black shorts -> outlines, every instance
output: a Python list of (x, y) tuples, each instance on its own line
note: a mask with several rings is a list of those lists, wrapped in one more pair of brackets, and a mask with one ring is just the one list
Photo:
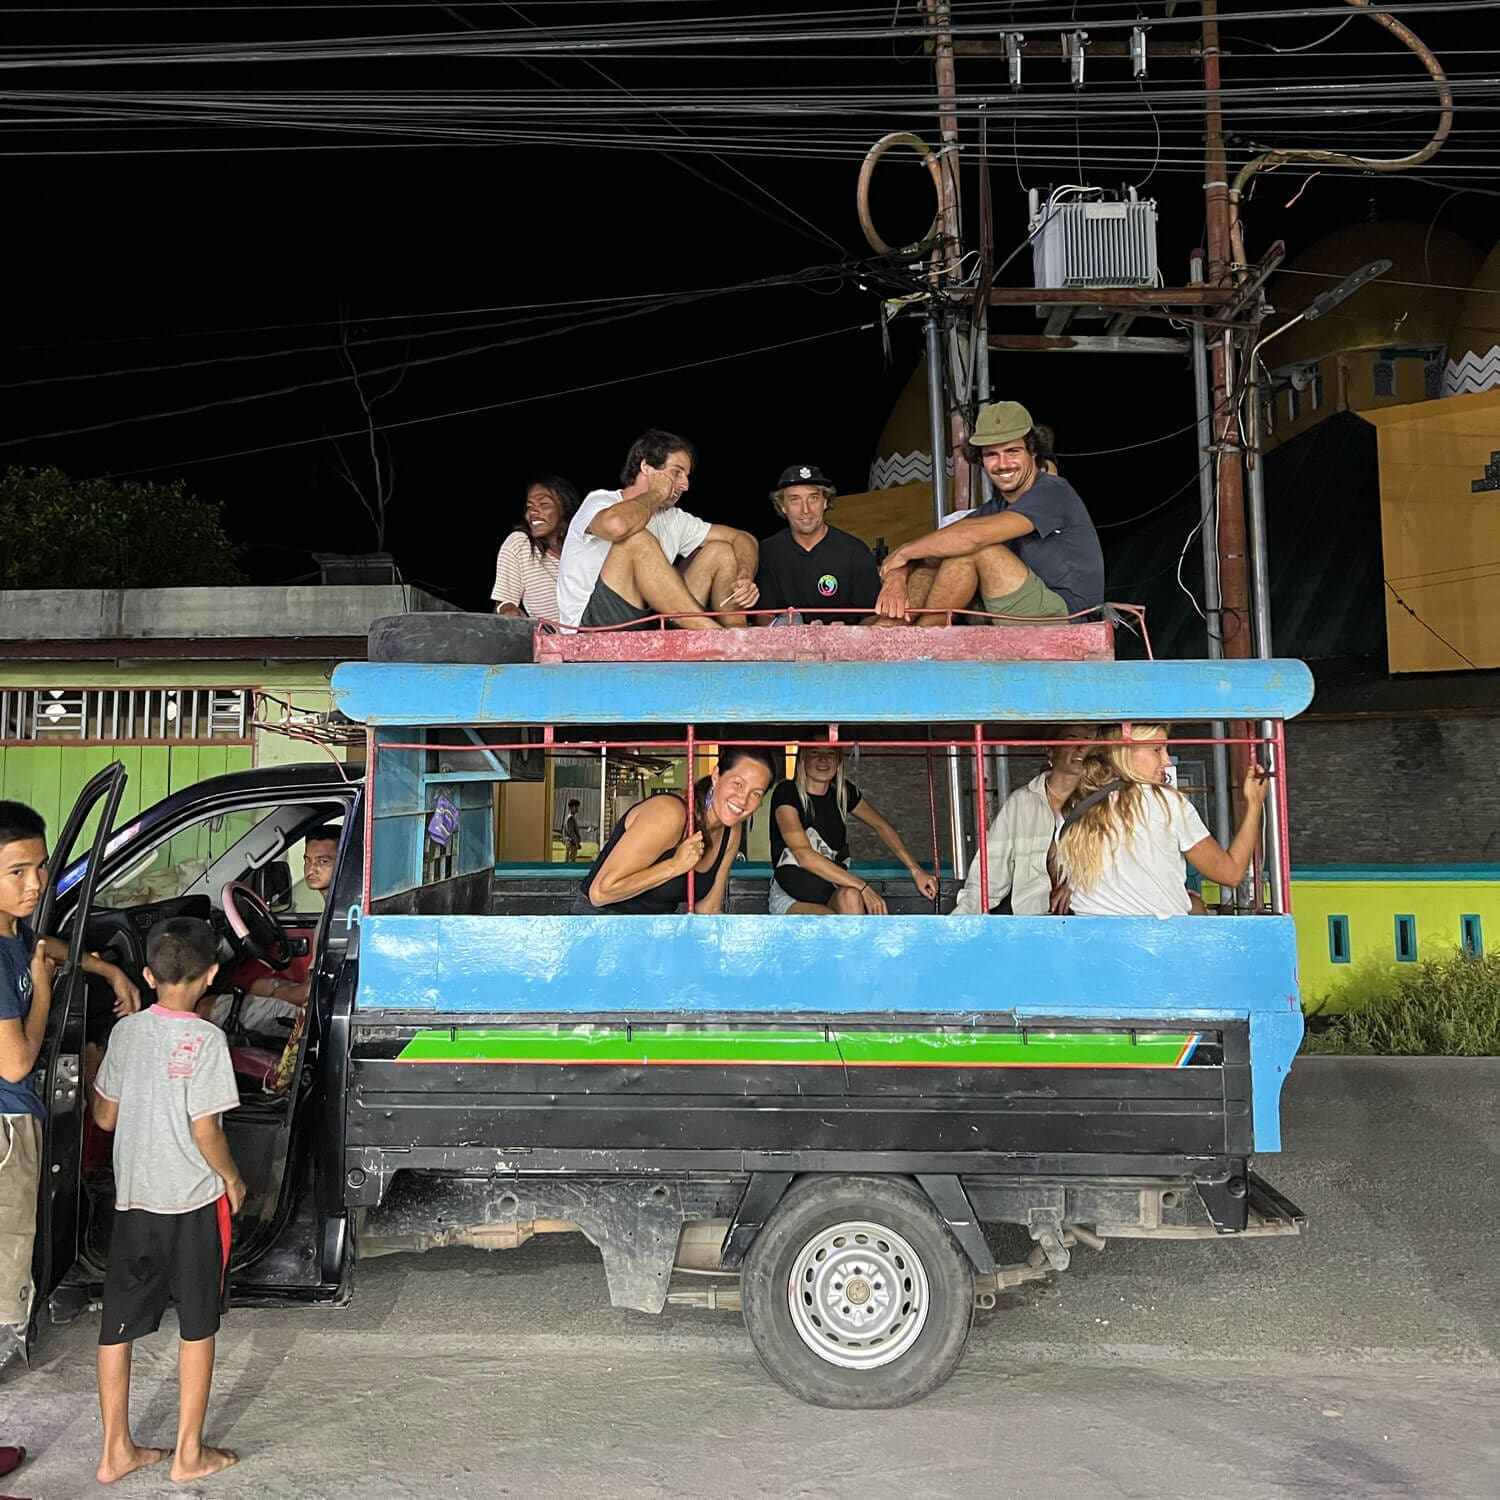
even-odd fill
[(646, 607), (631, 604), (601, 580), (596, 582), (579, 623), (583, 627), (610, 627), (629, 630), (653, 629), (652, 617), (655, 612)]
[(229, 1202), (223, 1195), (214, 1202), (184, 1214), (160, 1214), (141, 1209), (115, 1212), (103, 1292), (99, 1342), (102, 1346), (125, 1343), (157, 1331), (166, 1307), (176, 1305), (181, 1340), (198, 1341), (216, 1335), (228, 1297), (228, 1268), (231, 1234)]
[(826, 906), (830, 904), (835, 888), (833, 884), (796, 865), (785, 864), (777, 867), (774, 878), (779, 886), (793, 901)]
[(108, 1038), (117, 1018), (114, 1013), (115, 995), (109, 984), (99, 977), (91, 974), (85, 977), (85, 1040), (102, 1048), (107, 1045)]

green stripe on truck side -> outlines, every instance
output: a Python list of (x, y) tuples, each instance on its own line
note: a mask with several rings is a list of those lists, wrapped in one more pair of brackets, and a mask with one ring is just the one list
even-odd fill
[(421, 1030), (402, 1048), (398, 1062), (549, 1065), (942, 1067), (961, 1068), (1020, 1067), (1102, 1067), (1165, 1068), (1185, 1066), (1198, 1042), (1198, 1034), (1125, 1032), (1025, 1033), (853, 1031), (696, 1029), (687, 1031), (616, 1027), (580, 1028), (466, 1028)]

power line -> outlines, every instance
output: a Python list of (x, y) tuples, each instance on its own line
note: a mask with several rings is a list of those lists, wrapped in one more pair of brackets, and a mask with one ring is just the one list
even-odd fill
[[(737, 290), (758, 285), (751, 282), (711, 288), (695, 288), (678, 291), (618, 295), (513, 304), (502, 304), (412, 313), (364, 315), (347, 319), (339, 318), (185, 331), (122, 336), (99, 339), (11, 345), (11, 352), (78, 348), (131, 343), (163, 343), (178, 339), (218, 337), (336, 327), (347, 321), (364, 325), (396, 321), (412, 321), (430, 318), (462, 317), (501, 312), (522, 312), (572, 307), (652, 302), (700, 292), (706, 295)], [(441, 332), (461, 332), (465, 329), (452, 329)]]
[[(734, 359), (745, 359), (850, 333), (873, 330), (877, 325), (866, 323), (694, 361), (680, 362), (654, 370), (512, 399), (386, 423), (374, 424), (374, 431), (388, 431), (528, 404), (561, 396), (584, 394), (600, 389), (704, 367)], [(111, 476), (118, 478), (251, 456), (368, 434), (370, 426), (343, 432), (261, 446), (208, 456), (133, 468)]]
[[(843, 253), (844, 247), (765, 187), (719, 156), (714, 156), (721, 164), (761, 192), (812, 232), (813, 236)], [(670, 153), (663, 151), (662, 155), (697, 179), (787, 228), (788, 221), (766, 211), (763, 207), (716, 182)], [(637, 103), (636, 96), (614, 79), (590, 59), (581, 59), (592, 71)], [(437, 7), (470, 29), (477, 29), (461, 13), (439, 0), (431, 0)], [(527, 67), (558, 88), (563, 87), (542, 69), (528, 63)], [(506, 3), (505, 8), (529, 25), (536, 27), (514, 4)], [(683, 135), (688, 134), (666, 116), (653, 111), (665, 123)], [(804, 232), (794, 223), (789, 226), (797, 233)]]
[[(121, 377), (157, 374), (368, 347), (377, 344), (452, 337), (490, 330), (552, 321), (567, 316), (567, 310), (582, 305), (634, 304), (623, 316), (648, 313), (732, 292), (802, 286), (810, 289), (815, 282), (830, 277), (841, 281), (846, 278), (840, 268), (814, 268), (718, 287), (618, 298), (581, 299), (548, 304), (521, 304), (523, 310), (534, 310), (537, 315), (504, 321), (398, 333), (333, 343), (289, 346), (283, 348), (104, 370), (97, 370), (0, 382), (0, 391)], [(220, 333), (269, 331), (278, 328), (343, 326), (402, 319), (412, 315), (390, 315), (384, 318), (352, 317), (300, 325), (267, 325), (266, 329), (224, 330)], [(420, 364), (503, 346), (485, 345), (473, 350), (456, 350), (428, 361), (403, 362)], [(78, 347), (74, 345), (19, 346), (19, 348)], [(592, 320), (574, 325), (579, 328), (593, 326)], [(456, 314), (430, 314), (425, 316), (451, 316)]]
[(1195, 484), (1203, 473), (1217, 461), (1216, 457), (1211, 457), (1202, 464), (1185, 483), (1164, 500), (1133, 516), (1117, 521), (1095, 523), (1095, 529), (1099, 531), (1119, 528), (1144, 519), (1165, 509), (1176, 501), (1190, 486)]
[(1197, 425), (1197, 418), (1177, 429), (1137, 442), (1101, 450), (1092, 450), (1073, 452), (1059, 452), (1057, 457), (1070, 459), (1109, 456), (1155, 445), (1193, 430)]
[(1385, 585), (1399, 606), (1403, 609), (1424, 629), (1456, 656), (1472, 669), (1478, 670), (1477, 664), (1417, 613), (1399, 594), (1389, 579), (1384, 579)]
[[(262, 391), (200, 402), (188, 406), (0, 440), (0, 449), (95, 432), (152, 421), (165, 420), (343, 384), (350, 378), (346, 373)], [(415, 359), (406, 359), (396, 363), (359, 371), (361, 378), (370, 378), (486, 353), (534, 341), (538, 338), (555, 336), (555, 329)], [(671, 301), (604, 314), (572, 324), (567, 332), (614, 323), (660, 310), (665, 306), (684, 306), (716, 294), (711, 292), (683, 295)]]
[[(128, 44), (94, 50), (65, 46), (27, 49), (31, 55), (0, 56), (0, 69), (9, 70), (285, 61), (382, 59), (427, 56), (517, 56), (523, 53), (625, 52), (646, 42), (679, 53), (719, 43), (740, 47), (756, 43), (790, 43), (805, 47), (820, 42), (845, 44), (863, 39), (887, 43), (891, 38), (928, 39), (932, 31), (926, 23), (902, 27), (886, 25), (788, 28), (763, 16), (716, 18), (693, 17), (689, 23), (669, 25), (654, 33), (652, 23), (559, 27), (522, 39), (507, 31), (475, 32), (475, 40), (457, 45), (452, 38), (419, 35), (354, 37), (315, 42), (275, 42), (246, 45), (202, 44)], [(1402, 15), (1465, 13), (1500, 9), (1500, 0), (1419, 0), (1401, 7)], [(1348, 11), (1321, 6), (1237, 13), (1236, 24), (1252, 20), (1343, 19)], [(954, 22), (946, 29), (956, 38), (992, 34), (993, 22)], [(1091, 31), (1133, 30), (1140, 18), (1089, 18)], [(1151, 29), (1202, 24), (1196, 13), (1153, 18)]]

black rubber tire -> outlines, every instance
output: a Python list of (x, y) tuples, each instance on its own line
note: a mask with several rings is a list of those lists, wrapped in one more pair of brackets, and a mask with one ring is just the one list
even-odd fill
[[(947, 1380), (961, 1361), (974, 1316), (973, 1268), (947, 1226), (920, 1188), (904, 1177), (819, 1175), (803, 1178), (790, 1189), (751, 1246), (741, 1271), (743, 1314), (754, 1347), (768, 1373), (791, 1394), (812, 1405), (840, 1409), (898, 1408), (925, 1397)], [(887, 1227), (905, 1239), (922, 1261), (929, 1288), (929, 1311), (921, 1332), (907, 1350), (889, 1364), (866, 1370), (848, 1369), (825, 1360), (806, 1344), (791, 1319), (789, 1288), (794, 1263), (808, 1241), (820, 1231), (846, 1220), (864, 1220)]]
[(523, 618), (490, 614), (451, 612), (417, 612), (374, 620), (367, 634), (368, 661), (443, 664), (508, 664), (533, 662), (536, 622)]

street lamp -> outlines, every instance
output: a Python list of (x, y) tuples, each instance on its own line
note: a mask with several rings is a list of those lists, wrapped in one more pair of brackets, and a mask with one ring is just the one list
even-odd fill
[[(1380, 258), (1350, 274), (1328, 291), (1318, 294), (1304, 311), (1256, 343), (1249, 354), (1248, 387), (1250, 426), (1248, 442), (1249, 478), (1250, 583), (1256, 657), (1267, 659), (1272, 655), (1271, 617), (1259, 387), (1260, 351), (1265, 345), (1298, 323), (1318, 320), (1366, 284), (1389, 271), (1393, 262)], [(1280, 820), (1274, 815), (1266, 819), (1266, 853), (1272, 887), (1272, 910), (1286, 911), (1286, 892), (1283, 888)], [(1259, 724), (1259, 735), (1270, 756), (1274, 725), (1267, 719)], [(1281, 766), (1273, 765), (1267, 768), (1280, 774)]]

